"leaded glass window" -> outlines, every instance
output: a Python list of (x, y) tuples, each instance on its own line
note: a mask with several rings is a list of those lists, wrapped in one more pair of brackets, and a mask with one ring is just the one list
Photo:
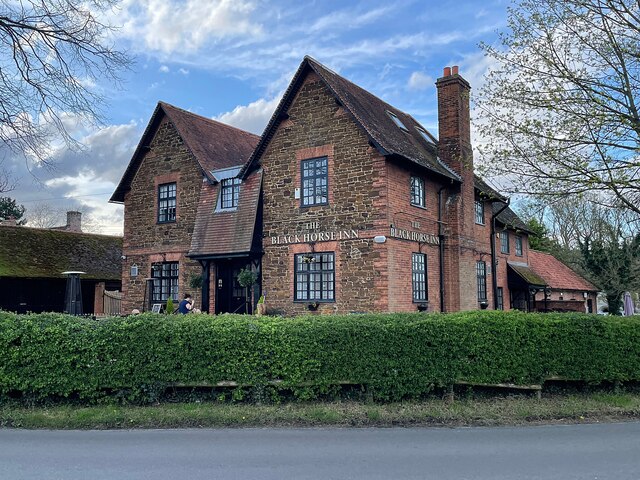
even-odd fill
[(177, 301), (179, 297), (179, 262), (165, 262), (163, 263), (156, 263), (152, 265), (153, 291), (153, 301), (157, 303), (164, 302), (170, 297), (175, 301)]
[(427, 263), (426, 254), (418, 253), (412, 253), (412, 282), (413, 302), (426, 302), (428, 298), (427, 273)]
[(302, 193), (301, 200), (303, 206), (323, 205), (328, 203), (328, 161), (327, 157), (321, 157), (312, 159), (304, 160), (301, 163), (301, 171)]
[(158, 223), (174, 222), (176, 219), (176, 197), (177, 187), (175, 182), (172, 183), (162, 184), (158, 186)]
[(411, 189), (411, 204), (415, 206), (425, 207), (426, 204), (425, 199), (425, 184), (423, 179), (418, 177), (412, 176), (410, 185)]
[(477, 261), (476, 267), (477, 281), (477, 292), (478, 302), (487, 302), (487, 294), (486, 271), (486, 262), (482, 261)]
[(325, 302), (331, 302), (335, 301), (335, 254), (332, 252), (324, 252), (320, 253), (307, 253), (295, 255), (295, 300), (300, 301)]
[(223, 179), (221, 182), (221, 208), (224, 209), (235, 208), (238, 206), (241, 180), (237, 178), (230, 178), (228, 179)]

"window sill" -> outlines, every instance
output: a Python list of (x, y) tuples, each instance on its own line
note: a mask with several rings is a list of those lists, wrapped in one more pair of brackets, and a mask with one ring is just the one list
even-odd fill
[(336, 301), (334, 300), (294, 300), (293, 302), (297, 304), (314, 304), (312, 303), (325, 304), (336, 303)]
[(170, 220), (166, 221), (157, 221), (157, 225), (174, 224), (178, 222), (175, 220)]
[(238, 207), (233, 207), (229, 208), (218, 208), (214, 210), (214, 213), (225, 213), (236, 212), (238, 209)]
[(428, 210), (426, 206), (424, 206), (416, 204), (410, 203), (410, 206), (421, 209), (422, 210)]

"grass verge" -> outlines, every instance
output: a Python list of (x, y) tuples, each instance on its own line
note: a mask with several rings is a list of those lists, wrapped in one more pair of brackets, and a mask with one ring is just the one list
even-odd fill
[(210, 402), (164, 403), (151, 406), (132, 406), (110, 405), (87, 406), (61, 405), (49, 407), (25, 407), (8, 404), (0, 405), (0, 427), (36, 429), (110, 429), (133, 428), (254, 427), (306, 427), (319, 426), (354, 427), (425, 426), (487, 426), (553, 423), (588, 423), (640, 419), (640, 393), (592, 393), (590, 394), (548, 395), (539, 400), (529, 396), (513, 396), (496, 398), (460, 399), (448, 404), (436, 398), (413, 402), (380, 404), (346, 401), (334, 402), (290, 403), (270, 405), (235, 404)]

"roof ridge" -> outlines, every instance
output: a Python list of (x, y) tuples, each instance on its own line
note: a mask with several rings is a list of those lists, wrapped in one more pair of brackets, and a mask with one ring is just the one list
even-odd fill
[(246, 130), (230, 125), (206, 116), (201, 115), (176, 106), (163, 101), (157, 101), (163, 108), (166, 107), (176, 110), (180, 113), (182, 113), (199, 118), (213, 124), (238, 131), (244, 134), (259, 138), (259, 136)]

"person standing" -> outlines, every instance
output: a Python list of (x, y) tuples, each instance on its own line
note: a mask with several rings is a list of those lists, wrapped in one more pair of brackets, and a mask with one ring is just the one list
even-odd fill
[(185, 294), (184, 298), (180, 303), (178, 308), (178, 312), (181, 314), (186, 314), (190, 313), (193, 307), (192, 303), (192, 299), (191, 295), (187, 293), (188, 294)]

